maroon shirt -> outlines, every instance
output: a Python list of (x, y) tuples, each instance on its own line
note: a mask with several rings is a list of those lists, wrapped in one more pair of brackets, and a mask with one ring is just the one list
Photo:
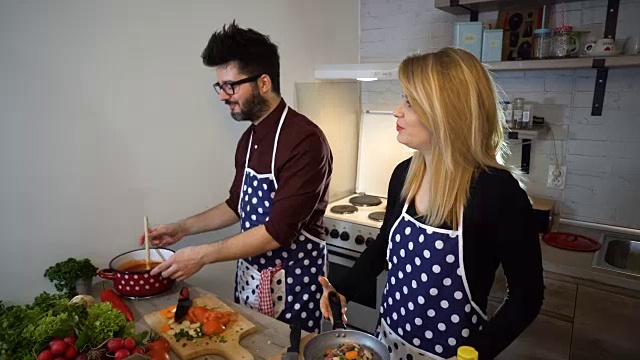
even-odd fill
[[(264, 224), (268, 233), (282, 246), (289, 247), (299, 233), (303, 230), (320, 239), (324, 239), (323, 217), (328, 203), (330, 178), (332, 173), (332, 155), (328, 141), (319, 127), (303, 115), (289, 108), (280, 132), (274, 166), (277, 188), (268, 221)], [(282, 98), (276, 108), (257, 125), (251, 125), (243, 134), (238, 143), (235, 156), (236, 173), (230, 189), (230, 195), (226, 202), (239, 218), (238, 208), (247, 152), (251, 136), (253, 132), (252, 146), (248, 166), (259, 174), (271, 174), (271, 164), (275, 138), (279, 121), (287, 105)]]

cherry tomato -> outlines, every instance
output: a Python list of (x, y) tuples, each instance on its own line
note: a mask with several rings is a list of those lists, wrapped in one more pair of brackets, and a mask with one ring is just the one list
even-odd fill
[(146, 347), (147, 351), (152, 351), (158, 349), (168, 353), (170, 350), (170, 345), (168, 341), (163, 337), (161, 337), (156, 340), (152, 342), (147, 343)]
[(166, 352), (161, 349), (156, 349), (150, 351), (144, 354), (151, 358), (149, 359), (152, 360), (168, 360), (170, 359), (168, 351), (166, 351)]

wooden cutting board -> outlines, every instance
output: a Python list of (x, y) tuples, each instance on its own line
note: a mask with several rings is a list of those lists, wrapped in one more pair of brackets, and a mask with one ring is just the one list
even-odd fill
[[(172, 351), (182, 360), (190, 360), (205, 355), (218, 355), (227, 359), (250, 360), (254, 359), (253, 355), (247, 350), (239, 344), (240, 339), (258, 330), (256, 326), (248, 320), (239, 314), (237, 320), (231, 322), (224, 332), (219, 336), (225, 339), (221, 341), (216, 338), (210, 339), (206, 337), (199, 339), (195, 342), (183, 340), (179, 342), (175, 341), (174, 337), (160, 331), (160, 328), (168, 321), (157, 311), (144, 316), (144, 320), (154, 331), (168, 340), (171, 346)], [(202, 306), (222, 311), (234, 311), (231, 308), (212, 294), (209, 294), (193, 299), (193, 306)]]

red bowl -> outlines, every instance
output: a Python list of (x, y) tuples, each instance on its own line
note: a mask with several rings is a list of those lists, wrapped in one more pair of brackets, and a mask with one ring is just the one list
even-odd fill
[[(146, 253), (145, 249), (137, 249), (118, 255), (110, 261), (108, 269), (100, 269), (97, 275), (103, 279), (112, 280), (114, 290), (121, 295), (129, 297), (145, 297), (157, 295), (171, 289), (175, 283), (174, 279), (162, 277), (160, 274), (154, 275), (150, 274), (151, 270), (134, 270), (136, 271), (121, 270), (123, 265), (136, 261), (146, 261)], [(172, 249), (160, 248), (158, 249), (164, 258), (167, 259), (175, 253)], [(150, 261), (162, 262), (162, 259), (155, 250), (150, 252)]]

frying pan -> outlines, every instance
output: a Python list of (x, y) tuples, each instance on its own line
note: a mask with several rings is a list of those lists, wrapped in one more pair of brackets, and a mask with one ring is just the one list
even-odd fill
[(365, 347), (372, 355), (374, 360), (390, 360), (390, 355), (386, 345), (373, 336), (359, 331), (351, 330), (347, 330), (346, 326), (342, 320), (341, 302), (336, 292), (333, 291), (328, 294), (333, 320), (333, 330), (322, 333), (312, 338), (305, 346), (303, 352), (303, 360), (320, 360), (324, 358), (327, 349), (335, 349), (343, 344), (352, 342)]

